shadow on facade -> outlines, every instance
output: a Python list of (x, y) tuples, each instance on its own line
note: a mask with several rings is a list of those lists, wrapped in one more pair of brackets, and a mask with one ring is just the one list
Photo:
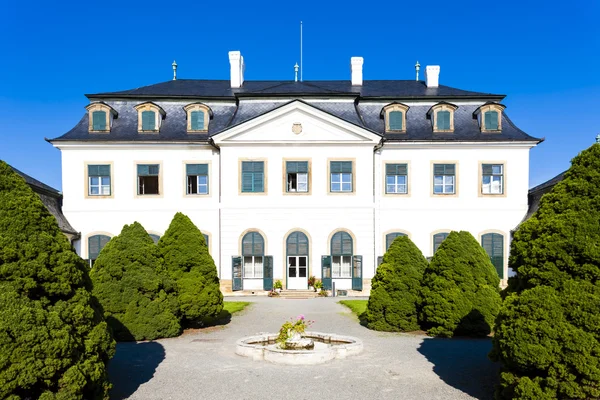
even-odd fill
[(493, 399), (494, 389), (499, 380), (500, 363), (494, 363), (488, 359), (488, 354), (493, 346), (490, 338), (475, 339), (461, 338), (446, 339), (440, 338), (425, 338), (417, 350), (433, 365), (433, 371), (447, 384), (477, 399)]

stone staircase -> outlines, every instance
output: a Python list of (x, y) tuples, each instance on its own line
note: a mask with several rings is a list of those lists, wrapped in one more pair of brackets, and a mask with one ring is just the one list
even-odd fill
[(282, 290), (279, 297), (277, 298), (286, 299), (306, 299), (318, 297), (318, 293), (313, 291), (314, 290)]

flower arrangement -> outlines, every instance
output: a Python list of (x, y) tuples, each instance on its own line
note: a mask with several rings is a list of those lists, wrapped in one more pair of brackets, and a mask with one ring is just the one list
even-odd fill
[(316, 277), (314, 276), (310, 276), (308, 279), (308, 286), (310, 287), (314, 287), (314, 285), (316, 281)]
[(274, 289), (283, 289), (283, 285), (281, 280), (276, 280), (273, 286)]
[(320, 289), (322, 289), (323, 285), (322, 281), (320, 280), (316, 280), (313, 286), (314, 286), (314, 290), (317, 291)]
[(306, 328), (310, 327), (315, 321), (307, 320), (305, 319), (304, 315), (300, 314), (295, 321), (292, 317), (281, 326), (276, 342), (281, 346), (279, 347), (285, 348), (285, 343), (289, 340), (296, 336), (301, 336), (306, 330)]

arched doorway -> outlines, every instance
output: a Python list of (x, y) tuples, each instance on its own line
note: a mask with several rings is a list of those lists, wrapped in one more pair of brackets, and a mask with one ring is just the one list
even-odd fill
[(287, 289), (308, 289), (308, 270), (309, 244), (307, 236), (303, 232), (295, 231), (289, 235), (286, 242), (287, 276)]

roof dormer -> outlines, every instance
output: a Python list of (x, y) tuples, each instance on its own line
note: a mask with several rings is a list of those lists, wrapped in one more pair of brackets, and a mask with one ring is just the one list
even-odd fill
[(502, 115), (503, 111), (506, 107), (500, 103), (488, 102), (478, 108), (473, 114), (474, 118), (477, 118), (481, 132), (500, 133), (502, 129)]
[(187, 105), (183, 108), (186, 113), (187, 125), (187, 133), (203, 133), (208, 132), (209, 122), (213, 117), (213, 113), (211, 109), (206, 105), (202, 103), (196, 102), (198, 103), (192, 103)]
[(112, 120), (118, 118), (118, 112), (104, 102), (95, 102), (89, 104), (86, 108), (89, 114), (89, 133), (106, 133), (110, 132), (112, 125)]
[(394, 102), (383, 107), (380, 113), (380, 118), (383, 118), (385, 122), (385, 133), (406, 133), (406, 113), (410, 107), (401, 103)]
[(152, 102), (147, 102), (134, 106), (138, 113), (138, 132), (143, 133), (148, 133), (159, 132), (162, 121), (166, 116), (166, 112), (162, 108), (156, 104)]
[(429, 109), (427, 113), (427, 117), (431, 120), (432, 124), (433, 132), (438, 133), (450, 133), (454, 131), (454, 113), (458, 107), (456, 105), (446, 102), (442, 101), (434, 105)]

